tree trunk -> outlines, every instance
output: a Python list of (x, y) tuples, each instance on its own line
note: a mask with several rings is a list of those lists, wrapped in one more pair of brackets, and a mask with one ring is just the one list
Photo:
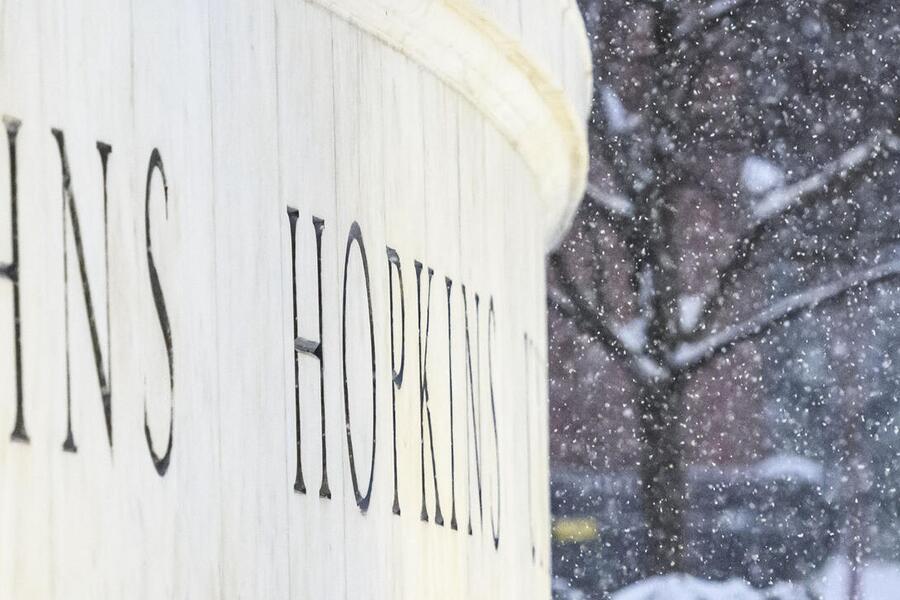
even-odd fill
[(862, 578), (865, 525), (863, 513), (864, 508), (861, 477), (862, 459), (860, 455), (860, 440), (856, 423), (849, 423), (850, 433), (846, 442), (845, 472), (844, 476), (848, 490), (845, 508), (847, 521), (845, 534), (848, 563), (848, 585), (847, 596), (848, 600), (862, 600)]
[(642, 494), (642, 509), (647, 529), (647, 547), (643, 562), (644, 576), (658, 575), (681, 570), (683, 565), (685, 473), (680, 431), (682, 414), (680, 388), (676, 381), (668, 381), (653, 385), (645, 385), (639, 390), (638, 407), (641, 423), (641, 456), (639, 472)]

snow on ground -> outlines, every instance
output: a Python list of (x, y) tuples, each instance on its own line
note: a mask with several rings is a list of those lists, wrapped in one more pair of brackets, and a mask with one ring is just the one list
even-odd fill
[(757, 590), (742, 580), (734, 579), (722, 582), (709, 581), (682, 574), (677, 574), (650, 578), (627, 587), (613, 594), (612, 600), (807, 600), (808, 597), (800, 586), (788, 584), (779, 584), (767, 590)]
[[(864, 566), (862, 573), (862, 593), (861, 600), (897, 600), (900, 596), (900, 564), (875, 561)], [(812, 589), (820, 595), (822, 600), (843, 600), (847, 599), (848, 575), (848, 561), (843, 557), (832, 557), (820, 571), (812, 579)]]
[[(745, 582), (737, 579), (721, 582), (709, 581), (682, 574), (670, 575), (650, 578), (627, 587), (612, 595), (612, 600), (807, 600), (811, 598), (818, 600), (846, 600), (848, 596), (848, 561), (842, 557), (833, 557), (806, 585), (783, 583), (761, 590), (755, 589)], [(900, 563), (873, 562), (864, 566), (862, 576), (862, 594), (860, 600), (897, 600), (900, 596)]]

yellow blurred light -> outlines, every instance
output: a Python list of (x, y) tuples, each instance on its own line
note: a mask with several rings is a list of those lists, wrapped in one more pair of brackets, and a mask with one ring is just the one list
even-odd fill
[(569, 542), (574, 543), (583, 542), (596, 539), (598, 536), (598, 524), (596, 519), (592, 517), (580, 517), (578, 518), (562, 518), (556, 519), (553, 525), (552, 532), (553, 538), (559, 542)]

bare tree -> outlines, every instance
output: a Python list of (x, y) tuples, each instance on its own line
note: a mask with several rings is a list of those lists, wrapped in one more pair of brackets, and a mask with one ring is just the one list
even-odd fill
[[(681, 432), (684, 390), (705, 366), (801, 314), (863, 288), (900, 276), (900, 258), (883, 250), (897, 240), (895, 227), (872, 245), (876, 250), (850, 264), (825, 251), (818, 277), (784, 296), (747, 291), (761, 285), (754, 263), (790, 247), (790, 230), (802, 219), (829, 219), (827, 212), (863, 199), (856, 191), (884, 174), (884, 167), (900, 153), (896, 113), (867, 115), (863, 125), (832, 133), (827, 142), (796, 153), (804, 173), (759, 186), (743, 185), (722, 171), (729, 160), (765, 146), (769, 129), (756, 136), (743, 128), (765, 90), (742, 74), (740, 56), (752, 56), (753, 36), (744, 35), (760, 21), (778, 19), (781, 3), (745, 0), (718, 0), (708, 3), (643, 0), (635, 2), (584, 2), (590, 30), (592, 9), (605, 31), (594, 31), (600, 41), (596, 109), (591, 125), (593, 161), (582, 214), (568, 244), (550, 258), (549, 303), (606, 351), (632, 379), (640, 431), (640, 474), (643, 511), (649, 534), (645, 575), (678, 570), (682, 565), (684, 546), (685, 441)], [(716, 233), (701, 243), (690, 237), (693, 221), (708, 212), (716, 212)], [(615, 28), (622, 21), (630, 24), (624, 31)], [(810, 9), (825, 10), (820, 2)]]

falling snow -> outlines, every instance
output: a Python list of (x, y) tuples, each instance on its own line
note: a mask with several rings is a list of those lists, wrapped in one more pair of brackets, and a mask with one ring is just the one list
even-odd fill
[(568, 237), (548, 262), (552, 474), (551, 499), (555, 522), (572, 526), (554, 528), (554, 597), (574, 600), (892, 600), (900, 597), (900, 64), (900, 11), (893, 0), (580, 0), (594, 55), (595, 99), (589, 130), (591, 157), (585, 198)]

